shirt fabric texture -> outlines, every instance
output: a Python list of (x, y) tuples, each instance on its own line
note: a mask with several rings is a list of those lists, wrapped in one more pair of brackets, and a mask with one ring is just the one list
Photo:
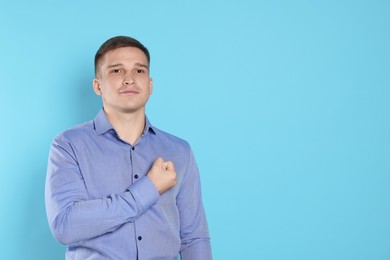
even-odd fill
[[(134, 145), (122, 141), (111, 125), (102, 109), (95, 119), (61, 133), (53, 140), (50, 151), (46, 181), (45, 197), (47, 214), (50, 227), (55, 238), (62, 243), (67, 245), (66, 259), (108, 259), (121, 260), (137, 259), (141, 260), (158, 259), (183, 259), (194, 259), (205, 260), (212, 259), (208, 228), (202, 201), (199, 174), (192, 150), (187, 142), (152, 126), (146, 117), (145, 128), (141, 136)], [(174, 163), (177, 176), (177, 184), (161, 195), (147, 175), (154, 161), (159, 156)]]

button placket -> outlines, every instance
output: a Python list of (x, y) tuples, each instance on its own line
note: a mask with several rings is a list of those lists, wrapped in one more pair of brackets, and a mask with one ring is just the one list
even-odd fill
[(133, 182), (138, 180), (139, 176), (136, 171), (134, 171), (135, 164), (134, 163), (134, 156), (135, 146), (131, 146), (130, 151), (131, 158), (132, 162), (132, 167), (133, 165), (132, 170), (133, 168), (132, 172)]

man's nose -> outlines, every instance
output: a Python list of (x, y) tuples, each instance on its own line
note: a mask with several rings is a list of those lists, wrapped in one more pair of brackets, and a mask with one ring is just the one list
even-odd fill
[(127, 74), (126, 74), (123, 81), (123, 85), (129, 85), (134, 83), (134, 79), (132, 75), (129, 73)]

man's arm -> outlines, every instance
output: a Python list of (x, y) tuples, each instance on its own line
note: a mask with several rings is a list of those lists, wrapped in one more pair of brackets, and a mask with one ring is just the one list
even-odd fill
[(197, 166), (193, 154), (190, 149), (188, 162), (185, 170), (184, 177), (177, 199), (177, 203), (180, 215), (181, 235), (182, 244), (181, 245), (181, 260), (211, 260), (212, 258), (209, 233), (207, 222), (202, 202), (200, 179)]
[[(87, 190), (82, 176), (79, 169), (76, 157), (69, 142), (60, 138), (58, 138), (53, 141), (50, 152), (46, 182), (45, 198), (47, 215), (50, 227), (55, 238), (63, 244), (70, 244), (95, 237), (113, 231), (125, 223), (134, 221), (145, 211), (158, 201), (159, 197), (159, 192), (164, 191), (174, 185), (173, 181), (160, 180), (167, 175), (162, 174), (163, 169), (159, 164), (154, 163), (149, 172), (155, 179), (145, 176), (131, 186), (125, 191), (110, 195), (104, 198), (99, 199), (89, 200)], [(165, 186), (162, 187), (155, 185), (156, 179)], [(170, 178), (176, 181), (175, 176), (170, 175)]]

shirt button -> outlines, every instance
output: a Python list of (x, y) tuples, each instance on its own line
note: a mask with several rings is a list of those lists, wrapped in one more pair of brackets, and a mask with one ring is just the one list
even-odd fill
[(133, 178), (138, 179), (138, 175), (137, 174), (133, 176), (135, 177)]
[(138, 240), (141, 241), (142, 240), (142, 236), (138, 236)]
[(135, 149), (135, 147), (130, 148), (134, 151)]

